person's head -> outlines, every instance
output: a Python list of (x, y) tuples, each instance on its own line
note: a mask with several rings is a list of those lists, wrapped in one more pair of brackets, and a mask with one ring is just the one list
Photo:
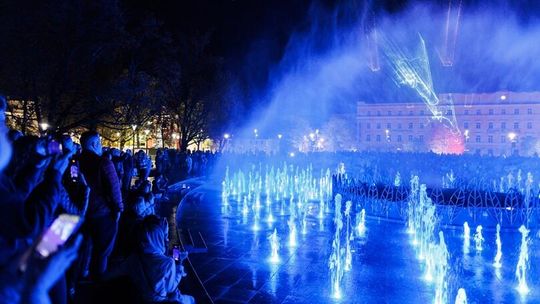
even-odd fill
[(111, 148), (110, 151), (111, 155), (115, 158), (117, 158), (121, 156), (121, 151), (119, 149), (115, 148)]
[(0, 95), (0, 172), (5, 168), (9, 161), (11, 157), (12, 150), (11, 145), (7, 137), (8, 130), (5, 124), (5, 112), (7, 108), (7, 101), (4, 96)]
[(80, 140), (81, 146), (84, 152), (85, 151), (89, 151), (101, 156), (103, 151), (102, 152), (102, 148), (101, 139), (99, 133), (98, 133), (94, 131), (87, 131), (82, 134)]
[(146, 204), (144, 198), (140, 196), (138, 196), (137, 198), (136, 196), (133, 206), (133, 211), (137, 218), (144, 218), (146, 210)]
[(151, 182), (147, 180), (143, 180), (139, 185), (138, 189), (139, 193), (144, 194), (150, 193), (151, 191)]
[(161, 219), (154, 215), (150, 215), (145, 217), (140, 227), (139, 244), (143, 253), (156, 254), (164, 255), (166, 252), (168, 236), (168, 225), (166, 219)]
[(10, 129), (8, 133), (8, 137), (11, 143), (15, 142), (17, 140), (22, 137), (23, 137), (23, 133), (21, 131), (17, 130)]

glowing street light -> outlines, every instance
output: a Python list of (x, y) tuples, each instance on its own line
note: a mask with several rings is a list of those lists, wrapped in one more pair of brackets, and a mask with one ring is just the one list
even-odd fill
[(49, 124), (44, 122), (39, 124), (41, 129), (43, 130), (41, 131), (45, 131), (49, 128)]
[(311, 140), (314, 140), (315, 136), (315, 134), (314, 133), (310, 133), (309, 136)]
[(138, 125), (134, 124), (131, 126), (132, 128), (134, 132), (137, 128), (137, 126)]
[(230, 134), (226, 133), (223, 135), (224, 140), (225, 139), (229, 139), (230, 138)]
[(280, 139), (282, 138), (282, 134), (278, 134), (277, 136), (279, 140)]
[(513, 132), (509, 132), (511, 133), (507, 133), (509, 134), (507, 135), (510, 141), (514, 141), (517, 137), (517, 134)]
[(501, 94), (500, 99), (504, 101), (505, 99), (506, 101), (507, 97), (506, 95), (502, 95)]
[(148, 135), (150, 132), (151, 131), (147, 129), (145, 130), (144, 131), (145, 135), (148, 136)]
[(294, 152), (290, 152), (289, 155), (290, 157), (294, 157), (295, 155), (295, 153)]

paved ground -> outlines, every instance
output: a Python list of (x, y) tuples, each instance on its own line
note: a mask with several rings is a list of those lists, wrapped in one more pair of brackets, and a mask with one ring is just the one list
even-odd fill
[[(366, 225), (368, 230), (365, 238), (354, 240), (353, 269), (345, 274), (343, 284), (343, 298), (335, 301), (330, 295), (330, 278), (328, 268), (328, 258), (330, 254), (333, 231), (332, 215), (322, 222), (315, 218), (310, 218), (306, 236), (299, 234), (298, 247), (291, 249), (286, 246), (288, 228), (286, 223), (287, 217), (279, 217), (278, 206), (272, 208), (277, 221), (271, 225), (261, 221), (261, 230), (253, 231), (253, 214), (243, 218), (235, 203), (231, 203), (231, 208), (223, 208), (218, 187), (201, 186), (189, 193), (177, 213), (177, 227), (182, 235), (189, 230), (192, 235), (202, 234), (208, 248), (207, 253), (194, 253), (190, 255), (190, 262), (215, 303), (428, 303), (432, 303), (434, 298), (434, 287), (422, 279), (422, 270), (402, 224), (383, 221), (368, 218)], [(476, 253), (473, 245), (469, 254), (463, 254), (462, 247), (461, 231), (444, 231), (450, 252), (450, 269), (448, 277), (448, 303), (453, 303), (458, 287), (466, 288), (471, 303), (540, 303), (539, 248), (540, 239), (533, 234), (530, 250), (531, 256), (530, 284), (532, 292), (525, 298), (520, 298), (515, 289), (516, 283), (514, 277), (515, 267), (518, 258), (519, 233), (509, 232), (503, 235), (503, 268), (496, 272), (492, 266), (495, 245), (493, 231), (485, 231), (485, 249), (480, 253)], [(283, 244), (280, 253), (281, 262), (276, 264), (269, 263), (270, 247), (268, 237), (276, 228)], [(264, 219), (268, 211), (263, 207), (260, 216)], [(210, 300), (198, 301), (202, 303)]]

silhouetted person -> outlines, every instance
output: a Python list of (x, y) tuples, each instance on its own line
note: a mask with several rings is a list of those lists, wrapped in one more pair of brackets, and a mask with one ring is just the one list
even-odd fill
[[(107, 267), (108, 258), (112, 251), (114, 245), (118, 227), (118, 221), (120, 214), (123, 210), (122, 198), (120, 184), (114, 165), (109, 159), (101, 156), (102, 150), (101, 139), (98, 133), (94, 132), (86, 132), (82, 134), (80, 141), (83, 151), (79, 159), (80, 170), (85, 175), (88, 185), (91, 190), (87, 214), (84, 226), (84, 231), (86, 235), (85, 239), (90, 241), (92, 248), (90, 263), (89, 273), (91, 277), (98, 278), (104, 273)], [(87, 250), (89, 246), (84, 246)]]

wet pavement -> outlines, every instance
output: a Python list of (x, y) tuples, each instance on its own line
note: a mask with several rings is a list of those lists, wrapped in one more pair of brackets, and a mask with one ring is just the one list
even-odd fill
[[(260, 229), (255, 232), (253, 210), (243, 217), (240, 205), (233, 201), (224, 206), (218, 184), (201, 186), (189, 193), (177, 212), (177, 226), (181, 234), (189, 231), (193, 235), (202, 235), (208, 252), (190, 254), (190, 261), (211, 297), (215, 303), (434, 303), (434, 286), (423, 280), (423, 269), (402, 223), (382, 220), (368, 217), (366, 221), (367, 231), (365, 237), (355, 239), (352, 243), (353, 249), (352, 270), (345, 273), (342, 286), (342, 299), (334, 299), (331, 294), (328, 261), (331, 252), (334, 227), (331, 213), (322, 221), (315, 217), (308, 217), (307, 234), (298, 233), (298, 246), (293, 248), (288, 247), (288, 216), (280, 216), (279, 204), (273, 203), (269, 209), (263, 202), (260, 214)], [(539, 238), (536, 231), (531, 232), (529, 283), (532, 292), (522, 298), (516, 290), (515, 268), (519, 254), (520, 234), (516, 231), (502, 231), (503, 250), (502, 269), (496, 270), (492, 265), (495, 250), (494, 231), (484, 231), (485, 242), (483, 251), (476, 253), (472, 239), (470, 253), (464, 255), (461, 230), (444, 230), (450, 254), (450, 269), (447, 277), (448, 287), (448, 303), (454, 303), (458, 288), (465, 288), (470, 303), (540, 303), (540, 266)], [(271, 249), (268, 238), (275, 228), (281, 240), (280, 263), (269, 262)], [(271, 209), (276, 222), (268, 224), (265, 220)]]

